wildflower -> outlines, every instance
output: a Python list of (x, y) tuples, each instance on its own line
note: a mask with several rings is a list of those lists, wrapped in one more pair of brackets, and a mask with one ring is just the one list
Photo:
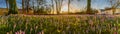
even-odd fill
[(117, 32), (114, 32), (114, 34), (117, 34)]
[(87, 33), (90, 31), (87, 29), (86, 32)]
[(72, 24), (76, 26), (77, 24), (76, 23)]
[(30, 32), (31, 31), (34, 29), (30, 28)]
[(89, 20), (89, 24), (92, 25), (93, 25), (93, 21), (91, 20)]
[(16, 24), (14, 24), (14, 29), (16, 26)]
[(44, 34), (44, 31), (42, 30), (41, 34)]
[(57, 30), (57, 32), (60, 32), (60, 30)]
[(37, 29), (38, 27), (39, 26), (34, 27)]
[(104, 22), (105, 20), (105, 18), (101, 18), (101, 22)]
[(10, 34), (8, 31), (7, 34)]
[(16, 33), (15, 31), (15, 34), (19, 34), (18, 30)]
[(20, 30), (20, 34), (25, 34), (25, 32)]
[(41, 34), (41, 32), (38, 32), (38, 34)]

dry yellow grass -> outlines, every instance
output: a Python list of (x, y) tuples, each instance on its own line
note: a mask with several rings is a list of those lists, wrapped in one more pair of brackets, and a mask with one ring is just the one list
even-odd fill
[[(32, 9), (31, 11), (30, 9), (29, 12), (25, 13), (27, 12), (25, 12), (21, 9), (19, 9), (18, 12), (20, 14), (25, 14), (32, 15), (33, 13)], [(4, 15), (8, 13), (8, 10), (5, 8), (0, 8), (0, 15)]]

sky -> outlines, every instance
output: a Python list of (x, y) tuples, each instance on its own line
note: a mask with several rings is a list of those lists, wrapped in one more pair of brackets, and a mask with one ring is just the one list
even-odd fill
[[(92, 0), (92, 4), (91, 2), (92, 6), (92, 8), (99, 9), (104, 9), (106, 7), (110, 7), (110, 5), (108, 1), (106, 0)], [(72, 8), (81, 9), (86, 7), (87, 1), (86, 0), (76, 1), (78, 0), (74, 0), (71, 2), (71, 6)], [(0, 8), (6, 8), (6, 5), (5, 0), (0, 0)], [(17, 0), (17, 4), (18, 8), (21, 8), (22, 5), (21, 4), (22, 1), (21, 0)], [(64, 1), (63, 3), (66, 7), (67, 5), (67, 1)], [(49, 2), (49, 1), (48, 0), (48, 2)]]
[[(6, 4), (5, 0), (0, 0), (0, 8), (6, 8)], [(23, 1), (19, 0), (15, 0), (17, 1), (17, 5), (20, 9), (21, 5), (22, 7), (21, 2)]]

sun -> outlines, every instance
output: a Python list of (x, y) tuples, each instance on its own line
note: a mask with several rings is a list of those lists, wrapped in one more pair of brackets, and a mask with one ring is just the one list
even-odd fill
[(68, 11), (68, 6), (63, 6), (61, 10), (61, 11), (66, 12)]

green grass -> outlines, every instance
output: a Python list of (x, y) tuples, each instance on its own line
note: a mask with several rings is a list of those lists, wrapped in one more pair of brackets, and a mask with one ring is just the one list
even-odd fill
[(9, 33), (11, 34), (15, 34), (17, 32), (21, 32), (27, 34), (31, 34), (29, 33), (34, 34), (35, 34), (43, 32), (45, 34), (112, 34), (116, 33), (116, 32), (120, 34), (120, 28), (119, 30), (120, 24), (120, 17), (118, 16), (106, 16), (98, 15), (100, 16), (95, 16), (85, 15), (87, 16), (79, 15), (73, 15), (75, 16), (68, 15), (64, 16), (66, 15), (61, 15), (57, 16), (53, 15), (49, 16), (45, 15), (47, 16), (41, 15), (43, 16), (34, 16), (20, 15), (11, 15), (7, 16), (1, 16), (0, 19), (0, 33), (3, 34)]

